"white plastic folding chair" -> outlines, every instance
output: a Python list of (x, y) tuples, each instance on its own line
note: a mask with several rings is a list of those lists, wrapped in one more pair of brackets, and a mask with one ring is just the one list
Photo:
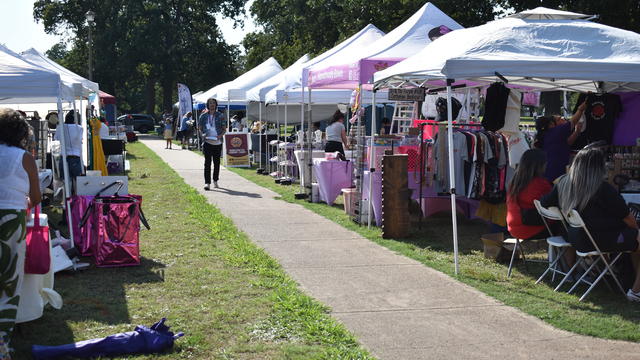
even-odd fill
[(542, 206), (539, 200), (534, 200), (534, 204), (539, 214), (542, 218), (544, 224), (550, 236), (546, 240), (549, 246), (548, 267), (537, 280), (536, 284), (540, 283), (549, 272), (551, 272), (552, 276), (551, 282), (555, 281), (556, 274), (559, 274), (565, 277), (561, 281), (565, 280), (568, 273), (569, 272), (560, 270), (561, 260), (568, 249), (571, 248), (571, 244), (562, 236), (553, 233), (549, 225), (548, 220), (561, 222), (566, 231), (566, 225), (563, 217), (560, 211), (557, 207), (552, 207), (546, 208)]
[[(576, 210), (572, 210), (566, 218), (567, 223), (574, 228), (581, 228), (589, 239), (594, 247), (595, 251), (585, 252), (575, 251), (578, 258), (575, 265), (569, 271), (565, 279), (569, 276), (581, 265), (585, 270), (583, 274), (575, 283), (567, 293), (571, 293), (576, 289), (579, 284), (583, 283), (589, 285), (589, 287), (578, 300), (583, 301), (593, 289), (607, 274), (611, 276), (623, 295), (626, 294), (617, 276), (612, 267), (619, 259), (623, 252), (602, 252), (598, 246), (583, 220)], [(597, 277), (592, 281), (588, 279), (588, 275), (592, 273)], [(592, 260), (591, 264), (587, 267), (587, 257)], [(599, 263), (604, 263), (604, 269), (598, 266)], [(558, 290), (564, 281), (557, 286)], [(608, 255), (611, 260), (606, 260)]]

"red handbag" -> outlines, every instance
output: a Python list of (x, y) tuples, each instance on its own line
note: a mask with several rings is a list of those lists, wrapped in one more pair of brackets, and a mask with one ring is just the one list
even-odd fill
[(49, 237), (49, 230), (48, 226), (40, 226), (40, 211), (39, 206), (36, 205), (34, 215), (34, 223), (32, 227), (27, 227), (26, 242), (26, 252), (24, 269), (26, 274), (45, 274), (49, 272), (51, 263)]

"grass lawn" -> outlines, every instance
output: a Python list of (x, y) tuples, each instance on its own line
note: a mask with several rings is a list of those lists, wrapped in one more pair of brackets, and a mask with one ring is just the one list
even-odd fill
[(132, 330), (137, 324), (150, 325), (166, 316), (173, 331), (183, 331), (185, 336), (177, 341), (173, 352), (157, 356), (139, 356), (135, 359), (367, 359), (371, 358), (348, 331), (329, 316), (325, 307), (302, 293), (276, 262), (254, 244), (202, 196), (189, 186), (153, 152), (140, 143), (128, 144), (132, 171), (129, 175), (130, 193), (143, 195), (143, 208), (152, 229), (141, 231), (141, 253), (143, 257), (141, 266), (126, 268), (93, 268), (77, 273), (57, 273), (55, 287), (66, 302), (61, 310), (46, 309), (43, 318), (21, 325), (14, 337), (13, 345), (17, 350), (16, 359), (29, 359), (31, 344), (58, 345)]
[[(640, 304), (628, 302), (621, 293), (612, 292), (602, 284), (583, 302), (578, 301), (579, 297), (561, 292), (555, 292), (549, 283), (534, 284), (544, 269), (542, 265), (529, 263), (527, 271), (523, 265), (519, 265), (510, 279), (506, 277), (506, 266), (484, 258), (482, 251), (481, 234), (487, 233), (487, 225), (480, 221), (471, 221), (459, 216), (460, 275), (456, 278), (507, 304), (539, 318), (559, 328), (582, 334), (604, 338), (640, 341)], [(256, 174), (254, 169), (232, 168), (230, 170), (260, 185), (279, 193), (284, 201), (301, 204), (309, 209), (342, 225), (381, 245), (449, 275), (455, 277), (453, 266), (453, 249), (450, 213), (432, 216), (419, 223), (414, 222), (410, 236), (405, 239), (382, 239), (380, 228), (368, 229), (353, 223), (343, 210), (339, 204), (332, 206), (310, 203), (305, 200), (295, 200), (294, 195), (299, 189), (299, 185), (284, 186), (275, 184), (272, 178)], [(539, 250), (536, 255), (542, 259), (545, 252)]]

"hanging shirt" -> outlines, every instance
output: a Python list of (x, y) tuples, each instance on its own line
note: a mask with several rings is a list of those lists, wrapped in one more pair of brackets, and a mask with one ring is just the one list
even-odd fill
[(507, 99), (506, 109), (505, 116), (504, 125), (501, 129), (501, 131), (508, 131), (515, 132), (519, 131), (520, 118), (521, 110), (521, 100), (522, 94), (518, 90), (514, 89), (510, 89)]
[(599, 94), (593, 93), (587, 95), (587, 106), (585, 112), (587, 127), (585, 131), (587, 137), (588, 143), (603, 140), (610, 144), (613, 136), (614, 122), (622, 110), (622, 104), (619, 96), (615, 94)]
[(505, 122), (505, 117), (508, 98), (510, 91), (503, 83), (497, 82), (490, 85), (486, 92), (485, 109), (484, 118), (483, 116), (482, 124), (485, 129), (491, 131), (496, 131), (504, 126)]
[(515, 169), (521, 158), (524, 153), (530, 148), (525, 136), (521, 131), (515, 132), (502, 132), (507, 138), (508, 143), (509, 161), (509, 166), (514, 169)]
[[(456, 192), (461, 195), (465, 194), (464, 162), (468, 160), (467, 142), (465, 135), (459, 132), (453, 132), (453, 151), (455, 183)], [(441, 184), (442, 188), (440, 190), (445, 192), (450, 190), (448, 158), (448, 139), (446, 131), (441, 131), (436, 142), (436, 161), (442, 161), (442, 172), (437, 176), (442, 180)], [(441, 155), (443, 152), (445, 155)]]

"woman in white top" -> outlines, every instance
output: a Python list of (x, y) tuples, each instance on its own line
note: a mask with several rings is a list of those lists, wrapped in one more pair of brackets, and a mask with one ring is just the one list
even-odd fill
[(9, 343), (15, 322), (24, 272), (26, 221), (26, 209), (37, 205), (41, 199), (37, 167), (34, 159), (26, 150), (29, 137), (32, 131), (25, 119), (17, 112), (11, 109), (0, 108), (0, 164), (0, 185), (0, 242), (0, 273), (4, 280), (0, 280), (0, 313), (4, 314), (0, 318), (0, 359), (10, 358), (9, 349)]
[[(75, 124), (74, 112), (72, 111), (65, 116), (64, 124), (57, 127), (55, 136), (54, 137), (55, 140), (60, 140), (62, 131), (64, 131), (65, 145), (68, 169), (72, 184), (77, 176), (81, 176), (84, 172), (82, 161), (82, 152), (83, 130), (80, 125)], [(61, 177), (64, 177), (63, 165), (61, 156), (59, 163), (59, 166)]]
[(325, 129), (327, 142), (325, 146), (325, 152), (340, 152), (342, 161), (346, 159), (343, 145), (348, 147), (348, 141), (346, 135), (346, 130), (344, 124), (344, 114), (338, 109), (331, 118), (330, 125)]

